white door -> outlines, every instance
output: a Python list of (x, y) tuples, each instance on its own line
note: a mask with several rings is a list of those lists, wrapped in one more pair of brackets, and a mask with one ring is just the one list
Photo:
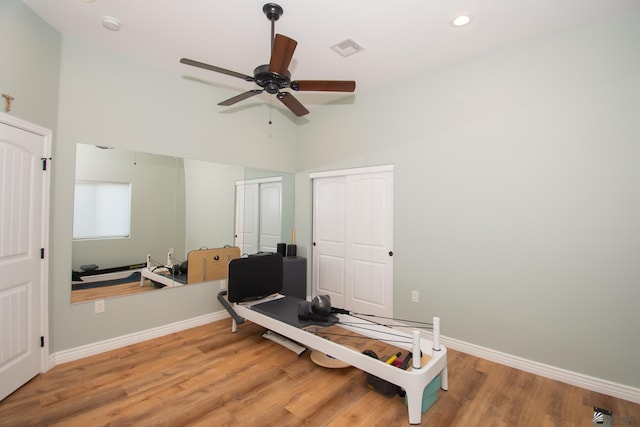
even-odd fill
[(281, 215), (282, 193), (282, 182), (269, 182), (260, 184), (260, 225), (259, 250), (265, 252), (277, 252), (277, 243), (281, 242)]
[(332, 305), (358, 313), (392, 317), (393, 310), (393, 172), (391, 167), (365, 168), (339, 172), (342, 176), (319, 177), (314, 179), (313, 264), (314, 295), (327, 294), (331, 296)]
[(43, 170), (43, 159), (49, 156), (50, 132), (3, 114), (0, 118), (0, 204), (0, 306), (0, 400), (4, 398), (40, 372), (46, 370), (46, 351), (42, 348), (45, 332), (47, 311), (46, 296), (46, 263), (42, 258), (47, 241), (48, 223), (48, 181), (47, 172)]
[(360, 174), (347, 177), (347, 221), (345, 233), (349, 256), (345, 265), (346, 296), (349, 303), (349, 310), (360, 313), (392, 317), (393, 311), (393, 245), (393, 172), (381, 172), (380, 173)]
[(236, 215), (235, 224), (236, 222), (235, 245), (240, 248), (241, 255), (256, 253), (258, 251), (259, 227), (259, 188), (257, 184), (236, 183)]
[(313, 179), (313, 259), (312, 278), (314, 295), (329, 295), (333, 306), (341, 308), (347, 308), (345, 302), (345, 246), (346, 198), (346, 177), (341, 176)]
[(236, 202), (235, 245), (241, 249), (241, 254), (253, 254), (259, 252), (277, 252), (277, 243), (281, 242), (282, 183), (280, 177), (240, 181), (236, 182)]

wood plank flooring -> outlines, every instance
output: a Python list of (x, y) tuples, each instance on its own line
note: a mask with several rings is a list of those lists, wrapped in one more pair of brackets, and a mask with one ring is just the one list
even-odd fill
[[(310, 361), (309, 350), (300, 356), (262, 337), (263, 328), (248, 322), (240, 326), (236, 334), (230, 333), (230, 320), (224, 320), (58, 366), (32, 380), (0, 403), (0, 426), (300, 426), (408, 426), (407, 409), (401, 397), (387, 398), (366, 387), (365, 373), (354, 368), (334, 369), (321, 368)], [(439, 391), (438, 400), (422, 417), (422, 426), (573, 426), (592, 427), (593, 406), (609, 409), (626, 425), (640, 425), (640, 405), (581, 389), (454, 351), (449, 349), (449, 391)], [(360, 350), (370, 348), (380, 355), (393, 353), (393, 349), (376, 342), (358, 340), (360, 344), (350, 343)]]
[(92, 288), (86, 289), (72, 290), (71, 295), (71, 302), (72, 304), (109, 298), (128, 295), (156, 290), (160, 289), (151, 284), (150, 280), (145, 280), (145, 285), (141, 287), (139, 281), (115, 285)]

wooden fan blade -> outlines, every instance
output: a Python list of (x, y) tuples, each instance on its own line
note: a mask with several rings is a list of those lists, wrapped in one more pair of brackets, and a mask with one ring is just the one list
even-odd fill
[(239, 95), (233, 97), (219, 103), (218, 104), (218, 105), (225, 106), (229, 106), (234, 104), (245, 99), (252, 97), (259, 94), (263, 92), (263, 90), (254, 89), (256, 90), (251, 90), (243, 93)]
[(280, 34), (276, 34), (274, 39), (271, 57), (268, 71), (282, 76), (286, 75), (290, 63), (297, 45), (296, 41)]
[(248, 81), (254, 81), (254, 77), (219, 67), (208, 64), (185, 58), (180, 59), (180, 63), (220, 73), (239, 78)]
[(312, 80), (301, 80), (297, 81), (291, 81), (290, 88), (297, 91), (323, 91), (346, 92), (354, 92), (356, 84), (356, 81), (346, 81)]
[(276, 97), (286, 106), (297, 116), (300, 117), (305, 115), (309, 113), (309, 112), (294, 96), (287, 92), (279, 92)]

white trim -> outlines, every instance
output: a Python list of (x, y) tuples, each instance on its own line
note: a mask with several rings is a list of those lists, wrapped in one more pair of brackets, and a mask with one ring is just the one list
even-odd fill
[(309, 173), (309, 177), (312, 179), (329, 177), (342, 176), (361, 174), (372, 173), (387, 172), (395, 170), (393, 164), (389, 164), (387, 165), (382, 165), (366, 167), (355, 168), (338, 170), (327, 171), (313, 172)]
[(181, 321), (146, 330), (74, 348), (57, 352), (51, 355), (49, 362), (51, 367), (60, 364), (69, 362), (141, 342), (210, 323), (230, 317), (226, 310), (220, 311)]
[(282, 176), (275, 176), (277, 177), (257, 178), (258, 179), (240, 180), (236, 181), (235, 184), (236, 186), (246, 184), (256, 184), (276, 182), (282, 182), (283, 180)]
[[(40, 363), (40, 370), (42, 373), (48, 371), (50, 367), (49, 362), (50, 358), (49, 351), (49, 270), (50, 251), (49, 249), (50, 202), (51, 162), (47, 160), (47, 170), (43, 177), (43, 186), (42, 227), (41, 246), (45, 251), (45, 256), (41, 264), (41, 292), (40, 311), (41, 315), (40, 334), (45, 339), (45, 345), (41, 348)], [(10, 115), (5, 113), (0, 112), (0, 122), (43, 137), (43, 148), (42, 157), (48, 160), (51, 158), (52, 137), (52, 130), (43, 127)]]
[[(571, 371), (523, 358), (455, 339), (442, 336), (440, 341), (449, 348), (487, 360), (564, 383), (585, 389), (640, 404), (640, 388), (637, 388)], [(431, 339), (433, 333), (421, 331), (421, 334)]]
[(41, 372), (46, 372), (50, 369), (49, 361), (50, 357), (49, 348), (49, 268), (51, 257), (51, 252), (49, 243), (50, 225), (51, 218), (50, 211), (50, 188), (52, 169), (51, 153), (52, 139), (52, 131), (46, 130), (47, 134), (43, 135), (44, 141), (44, 145), (43, 156), (46, 160), (47, 167), (43, 177), (43, 208), (42, 229), (43, 231), (41, 243), (41, 248), (44, 248), (45, 254), (44, 259), (42, 259), (42, 276), (41, 309), (41, 335), (45, 341), (41, 354)]
[(0, 112), (0, 122), (4, 123), (17, 128), (45, 137), (45, 139), (49, 141), (49, 151), (50, 149), (50, 143), (52, 132), (51, 130), (10, 115)]

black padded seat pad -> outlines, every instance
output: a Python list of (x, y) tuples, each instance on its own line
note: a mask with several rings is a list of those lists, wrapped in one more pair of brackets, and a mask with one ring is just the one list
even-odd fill
[(327, 316), (326, 321), (306, 320), (299, 319), (298, 314), (298, 307), (300, 303), (305, 302), (305, 300), (299, 298), (288, 296), (266, 302), (253, 305), (250, 309), (273, 318), (295, 327), (302, 328), (310, 326), (330, 326), (338, 322), (337, 316), (332, 315)]

